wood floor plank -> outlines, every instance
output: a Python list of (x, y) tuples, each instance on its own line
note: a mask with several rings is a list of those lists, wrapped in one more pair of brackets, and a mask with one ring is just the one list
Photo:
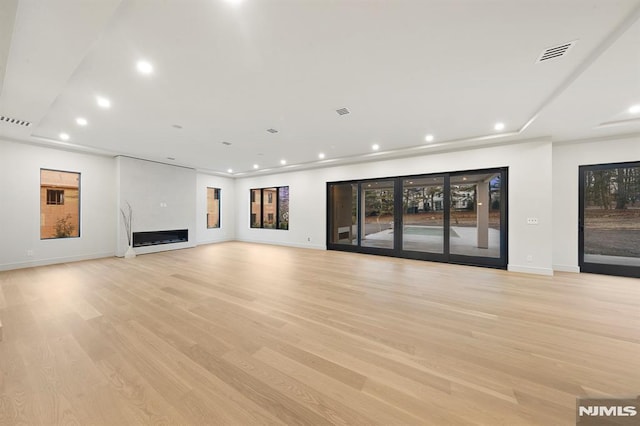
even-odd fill
[(0, 272), (0, 319), (5, 337), (0, 343), (0, 424), (227, 424), (231, 425), (296, 424), (574, 425), (577, 396), (627, 396), (640, 394), (640, 287), (638, 279), (558, 272), (555, 276), (536, 276), (496, 270), (336, 252), (231, 242), (123, 259), (111, 258)]

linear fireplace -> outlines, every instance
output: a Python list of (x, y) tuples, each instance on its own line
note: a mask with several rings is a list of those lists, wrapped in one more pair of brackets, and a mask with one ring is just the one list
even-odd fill
[(141, 247), (155, 245), (178, 243), (188, 241), (188, 229), (183, 229), (179, 230), (152, 231), (148, 232), (133, 232), (133, 247)]

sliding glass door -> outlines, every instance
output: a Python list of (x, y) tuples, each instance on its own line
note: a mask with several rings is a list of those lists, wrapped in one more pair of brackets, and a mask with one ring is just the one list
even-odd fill
[(400, 257), (506, 268), (506, 185), (507, 169), (503, 168), (466, 172), (457, 172), (332, 183), (327, 185), (328, 203), (327, 219), (328, 223), (327, 244), (329, 249), (343, 250)]
[(383, 181), (374, 181), (361, 184), (360, 234), (361, 236), (361, 246), (386, 249), (394, 249), (394, 229), (395, 225), (394, 198), (394, 180)]
[(451, 255), (462, 255), (476, 257), (501, 258), (501, 252), (501, 173), (491, 171), (480, 173), (467, 173), (452, 175), (450, 181), (450, 251)]
[(405, 251), (443, 254), (445, 243), (445, 189), (443, 176), (407, 178), (402, 180), (402, 202), (403, 208), (402, 225), (402, 250)]
[(580, 185), (579, 192), (579, 262), (581, 271), (614, 275), (640, 277), (640, 162), (583, 166), (579, 168)]
[(358, 230), (358, 184), (347, 183), (345, 184), (335, 184), (328, 187), (329, 192), (328, 197), (331, 201), (331, 206), (328, 221), (331, 225), (329, 230), (328, 241), (330, 245), (353, 246), (359, 245)]

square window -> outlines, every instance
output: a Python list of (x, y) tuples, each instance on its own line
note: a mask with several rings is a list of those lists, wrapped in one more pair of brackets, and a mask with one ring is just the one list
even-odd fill
[(250, 210), (251, 221), (250, 226), (254, 228), (283, 229), (288, 231), (289, 223), (289, 186), (285, 187), (276, 187), (253, 189), (250, 190), (251, 205)]

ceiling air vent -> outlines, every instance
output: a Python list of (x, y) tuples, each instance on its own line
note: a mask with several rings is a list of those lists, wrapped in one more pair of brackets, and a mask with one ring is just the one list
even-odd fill
[(268, 131), (267, 132), (274, 134), (279, 132), (278, 131), (278, 130), (271, 128), (266, 130)]
[(0, 115), (0, 121), (25, 127), (29, 127), (33, 124), (30, 122), (25, 120), (21, 120), (4, 116)]
[(335, 111), (337, 112), (337, 113), (342, 116), (342, 115), (346, 115), (350, 113), (350, 111), (346, 108), (341, 108)]
[(554, 59), (559, 58), (567, 54), (570, 49), (578, 42), (575, 40), (570, 42), (559, 45), (545, 49), (537, 59), (536, 63), (540, 63), (548, 61)]

